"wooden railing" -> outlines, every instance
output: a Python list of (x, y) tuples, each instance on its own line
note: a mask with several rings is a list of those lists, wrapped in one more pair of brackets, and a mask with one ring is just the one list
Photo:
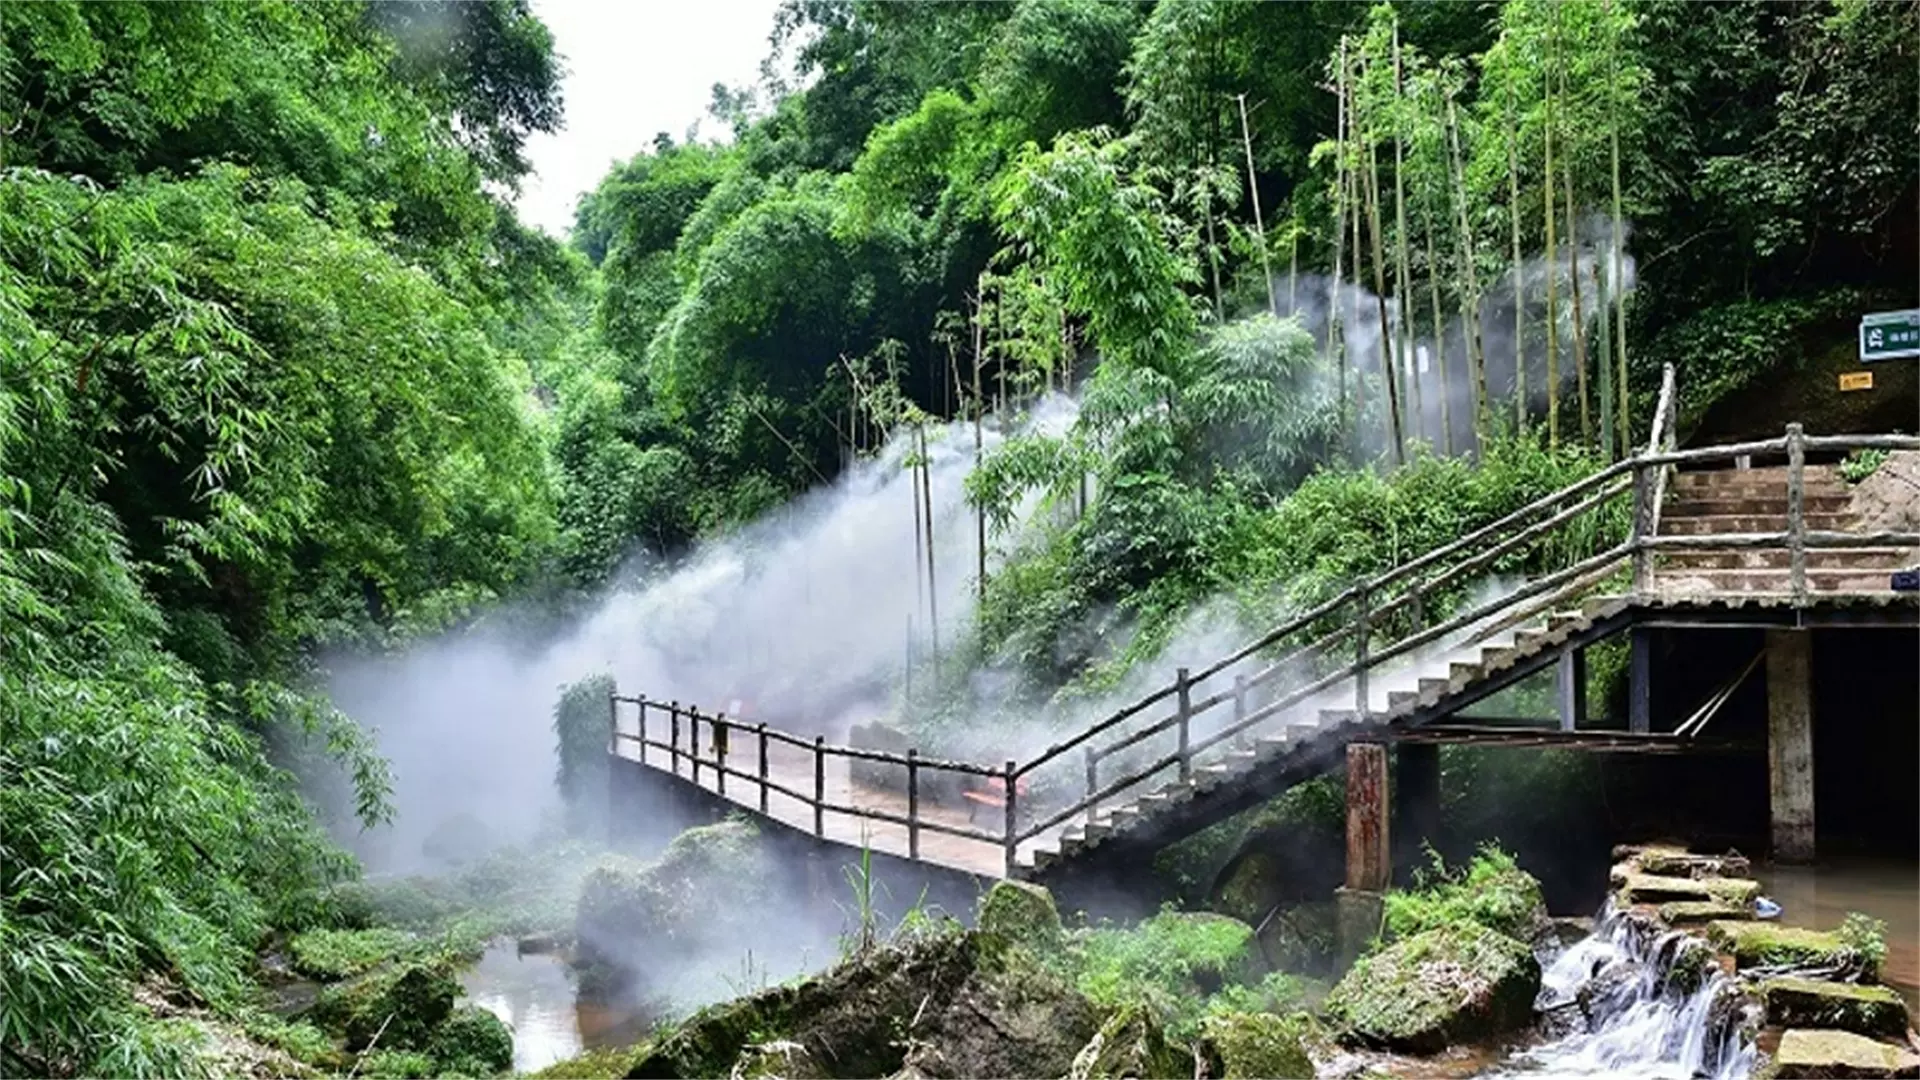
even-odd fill
[[(714, 769), (721, 792), (728, 776), (757, 787), (762, 813), (773, 791), (811, 806), (817, 836), (828, 812), (905, 825), (912, 859), (919, 857), (919, 831), (928, 830), (999, 845), (1009, 877), (1015, 872), (1017, 846), (1081, 816), (1093, 822), (1099, 809), (1171, 772), (1184, 781), (1214, 750), (1243, 743), (1297, 706), (1350, 681), (1354, 718), (1374, 717), (1369, 676), (1417, 651), (1452, 637), (1463, 646), (1611, 583), (1645, 594), (1654, 589), (1654, 556), (1679, 551), (1782, 549), (1790, 552), (1790, 583), (1795, 604), (1807, 603), (1805, 549), (1920, 545), (1920, 534), (1808, 531), (1802, 507), (1805, 455), (1859, 449), (1920, 450), (1920, 438), (1901, 436), (1807, 437), (1795, 423), (1782, 438), (1684, 451), (1673, 450), (1673, 378), (1667, 369), (1645, 453), (1613, 464), (1439, 548), (1353, 586), (1197, 672), (1181, 666), (1172, 681), (1028, 759), (994, 767), (808, 741), (759, 724), (743, 725), (672, 703), (615, 697), (616, 737), (639, 742), (642, 761), (650, 750), (670, 756), (666, 768)], [(1657, 534), (1667, 475), (1674, 467), (1785, 453), (1789, 461), (1787, 527), (1778, 533), (1674, 536)], [(922, 781), (931, 772), (998, 780), (1004, 818), (997, 832), (928, 820), (920, 809)], [(1572, 563), (1482, 603), (1461, 603), (1456, 596), (1469, 580), (1560, 535), (1584, 519), (1590, 530)], [(907, 814), (825, 801), (825, 761), (835, 756), (900, 766), (907, 776)], [(782, 785), (768, 775), (768, 743), (788, 744), (811, 755), (815, 779), (811, 794)], [(1023, 780), (1049, 772), (1059, 789), (1079, 785), (1079, 797), (1022, 815)], [(737, 770), (726, 761), (734, 732), (757, 742), (758, 770)], [(638, 704), (642, 719), (637, 736), (616, 733), (619, 703)], [(674, 729), (665, 743), (648, 737), (648, 711), (661, 711)], [(703, 763), (698, 746), (702, 724), (723, 749)], [(680, 722), (689, 724), (691, 748), (680, 749)], [(1434, 608), (1451, 600), (1459, 607), (1437, 620)]]

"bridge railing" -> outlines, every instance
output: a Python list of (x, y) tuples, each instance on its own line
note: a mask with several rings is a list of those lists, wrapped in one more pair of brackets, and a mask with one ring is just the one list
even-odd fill
[[(1293, 707), (1310, 702), (1322, 709), (1350, 702), (1354, 717), (1377, 716), (1369, 677), (1429, 646), (1471, 644), (1602, 588), (1645, 595), (1654, 589), (1654, 556), (1686, 550), (1783, 550), (1790, 553), (1789, 579), (1795, 604), (1808, 602), (1805, 550), (1920, 546), (1920, 534), (1892, 531), (1866, 533), (1808, 530), (1803, 507), (1805, 455), (1863, 449), (1920, 450), (1920, 438), (1905, 436), (1806, 436), (1796, 423), (1780, 438), (1682, 451), (1674, 450), (1672, 371), (1667, 369), (1647, 448), (1439, 548), (1353, 586), (1202, 669), (1179, 668), (1172, 681), (1026, 760), (994, 767), (808, 741), (761, 725), (743, 725), (672, 703), (615, 697), (614, 710), (624, 701), (640, 707), (639, 733), (614, 737), (638, 741), (643, 761), (649, 750), (668, 755), (667, 768), (713, 769), (721, 793), (728, 776), (756, 787), (762, 812), (775, 792), (812, 807), (814, 832), (823, 836), (826, 812), (906, 825), (911, 858), (919, 858), (918, 832), (926, 830), (997, 844), (1012, 875), (1019, 845), (1082, 817), (1092, 824), (1100, 809), (1171, 774), (1185, 780), (1208, 759), (1245, 751), (1248, 738), (1282, 725)], [(1782, 453), (1788, 458), (1786, 519), (1780, 532), (1707, 535), (1659, 535), (1668, 473), (1676, 468)], [(998, 780), (1003, 819), (995, 832), (926, 819), (921, 802), (925, 776), (943, 773)], [(907, 771), (907, 813), (826, 801), (825, 762), (835, 756), (902, 767)], [(1556, 541), (1569, 544), (1567, 565), (1484, 602), (1462, 601), (1438, 618), (1434, 606), (1475, 578)], [(812, 757), (813, 792), (793, 791), (768, 775), (768, 745), (787, 745)], [(698, 750), (701, 726), (728, 747), (736, 731), (756, 742), (757, 771), (730, 767), (725, 748), (704, 762)], [(1024, 807), (1026, 780), (1046, 770), (1059, 787), (1079, 787), (1079, 797), (1046, 808)], [(647, 711), (658, 710), (673, 729), (665, 742), (647, 736)], [(690, 747), (680, 750), (680, 723), (688, 724)]]

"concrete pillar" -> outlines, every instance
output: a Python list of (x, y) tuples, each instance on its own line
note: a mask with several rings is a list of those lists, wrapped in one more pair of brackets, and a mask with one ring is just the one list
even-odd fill
[(1562, 731), (1574, 731), (1587, 725), (1586, 666), (1584, 649), (1575, 648), (1563, 651), (1556, 662), (1556, 684), (1559, 726)]
[(1815, 815), (1811, 691), (1811, 632), (1794, 630), (1770, 630), (1766, 632), (1766, 680), (1768, 700), (1768, 745), (1772, 854), (1776, 862), (1809, 862), (1815, 856)]
[(1651, 631), (1639, 627), (1629, 631), (1630, 656), (1629, 671), (1629, 731), (1635, 733), (1647, 733), (1651, 731), (1651, 690), (1652, 646)]
[(1421, 844), (1436, 841), (1440, 822), (1440, 773), (1438, 744), (1402, 742), (1395, 745), (1395, 770), (1391, 793), (1393, 808), (1392, 836), (1397, 844), (1395, 863), (1402, 865), (1418, 862)]

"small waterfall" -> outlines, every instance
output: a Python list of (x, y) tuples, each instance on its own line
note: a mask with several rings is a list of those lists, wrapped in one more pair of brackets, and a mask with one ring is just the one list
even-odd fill
[(1691, 1080), (1746, 1080), (1757, 1058), (1751, 1034), (1759, 1022), (1757, 1008), (1717, 965), (1713, 950), (1697, 937), (1667, 929), (1644, 915), (1615, 911), (1609, 903), (1590, 936), (1566, 948), (1546, 966), (1536, 1008), (1553, 1040), (1517, 1055), (1500, 1073), (1527, 1077), (1587, 1077), (1625, 1075)]

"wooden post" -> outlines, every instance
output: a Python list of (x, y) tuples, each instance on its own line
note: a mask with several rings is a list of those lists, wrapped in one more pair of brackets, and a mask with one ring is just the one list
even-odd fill
[(717, 790), (719, 794), (724, 795), (726, 790), (726, 775), (725, 762), (730, 742), (728, 728), (724, 713), (718, 713), (713, 719), (713, 745)]
[(1559, 726), (1561, 731), (1576, 731), (1587, 722), (1586, 667), (1584, 648), (1568, 648), (1559, 655), (1556, 666), (1556, 680)]
[(816, 736), (815, 749), (814, 829), (816, 837), (824, 837), (824, 791), (825, 787), (824, 768), (824, 736)]
[(919, 835), (918, 812), (919, 801), (917, 749), (909, 748), (906, 753), (907, 761), (906, 768), (907, 772), (908, 824), (909, 858), (917, 861), (919, 857)]
[(1652, 530), (1654, 469), (1636, 462), (1632, 474), (1633, 505), (1630, 538), (1633, 545), (1633, 590), (1638, 596), (1651, 592), (1653, 581), (1653, 553), (1644, 544)]
[(1232, 705), (1232, 722), (1236, 729), (1234, 743), (1235, 747), (1244, 745), (1247, 738), (1247, 734), (1238, 727), (1246, 718), (1246, 678), (1244, 674), (1235, 674), (1234, 679)]
[(1804, 483), (1805, 453), (1803, 428), (1800, 423), (1794, 422), (1787, 425), (1786, 434), (1789, 461), (1787, 503), (1791, 588), (1794, 604), (1797, 608), (1807, 606), (1806, 556), (1805, 551)]
[(1651, 732), (1651, 703), (1652, 633), (1650, 629), (1636, 627), (1629, 631), (1629, 729), (1631, 733), (1645, 734)]
[(764, 721), (757, 724), (758, 748), (759, 796), (759, 809), (763, 816), (768, 814), (769, 796), (769, 770), (767, 725)]
[(1177, 701), (1178, 774), (1181, 781), (1187, 781), (1191, 776), (1190, 741), (1190, 721), (1191, 715), (1189, 669), (1181, 666), (1176, 673)]
[(1410, 588), (1409, 603), (1412, 612), (1413, 628), (1416, 633), (1424, 628), (1424, 595), (1417, 583)]
[(647, 759), (647, 709), (648, 705), (646, 697), (643, 693), (638, 699), (639, 762), (644, 765)]
[(670, 771), (677, 776), (680, 753), (680, 711), (677, 699), (669, 704), (670, 728)]
[(619, 700), (617, 694), (609, 693), (609, 729), (608, 750), (609, 754), (618, 755), (618, 741), (619, 727), (618, 706)]
[(696, 707), (689, 705), (688, 710), (689, 744), (689, 753), (691, 765), (691, 780), (697, 787), (699, 783), (700, 757), (699, 731), (700, 715)]
[(1346, 889), (1365, 892), (1378, 892), (1387, 888), (1390, 879), (1387, 763), (1385, 745), (1376, 743), (1351, 743), (1347, 748), (1346, 802), (1347, 808), (1347, 844)]
[(1017, 828), (1017, 763), (1009, 759), (1005, 764), (1004, 775), (1004, 865), (1005, 877), (1013, 879), (1016, 868)]
[(1368, 701), (1368, 604), (1369, 598), (1368, 591), (1363, 585), (1356, 593), (1358, 612), (1356, 623), (1356, 665), (1355, 678), (1356, 708), (1363, 722), (1369, 712)]
[(1098, 788), (1097, 773), (1097, 759), (1092, 746), (1083, 746), (1085, 778), (1085, 795), (1087, 802), (1087, 819), (1090, 824), (1094, 821), (1096, 810), (1094, 795)]

